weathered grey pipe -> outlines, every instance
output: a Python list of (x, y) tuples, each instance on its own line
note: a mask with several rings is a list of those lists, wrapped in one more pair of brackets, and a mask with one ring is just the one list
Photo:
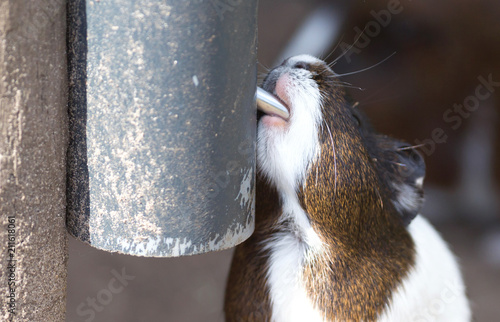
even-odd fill
[(68, 42), (70, 77), (69, 113), (70, 121), (70, 144), (68, 152), (68, 200), (67, 227), (73, 236), (99, 249), (143, 256), (181, 256), (228, 248), (245, 240), (253, 231), (254, 225), (256, 44), (256, 1), (236, 0), (224, 2), (224, 7), (215, 1), (141, 0), (90, 1), (70, 0), (69, 5), (69, 38)]

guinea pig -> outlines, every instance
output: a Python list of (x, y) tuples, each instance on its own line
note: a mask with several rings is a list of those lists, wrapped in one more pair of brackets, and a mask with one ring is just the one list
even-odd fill
[(454, 256), (438, 233), (419, 212), (423, 202), (423, 182), (426, 166), (421, 155), (412, 146), (375, 132), (361, 112), (349, 99), (345, 91), (345, 85), (325, 62), (306, 54), (289, 58), (268, 73), (262, 85), (263, 89), (273, 94), (283, 102), (290, 114), (288, 120), (272, 114), (259, 116), (257, 147), (256, 227), (253, 236), (236, 248), (228, 278), (225, 299), (226, 321), (411, 321), (470, 321), (471, 314), (461, 274)]

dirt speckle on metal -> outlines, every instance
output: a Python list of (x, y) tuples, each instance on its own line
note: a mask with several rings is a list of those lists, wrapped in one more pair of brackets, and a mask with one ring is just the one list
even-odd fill
[[(253, 229), (254, 212), (252, 186), (254, 182), (255, 150), (241, 154), (237, 148), (243, 141), (255, 141), (255, 116), (254, 93), (256, 85), (256, 6), (254, 2), (242, 3), (221, 21), (210, 2), (154, 1), (137, 2), (122, 1), (93, 3), (86, 8), (86, 27), (83, 37), (76, 37), (83, 45), (74, 47), (73, 62), (85, 61), (83, 68), (71, 75), (70, 108), (71, 123), (83, 134), (71, 141), (69, 159), (71, 170), (68, 221), (72, 234), (95, 247), (134, 255), (153, 256), (180, 256), (231, 247), (247, 238)], [(82, 30), (82, 20), (71, 19), (71, 30)], [(228, 171), (228, 164), (236, 164), (241, 171)]]

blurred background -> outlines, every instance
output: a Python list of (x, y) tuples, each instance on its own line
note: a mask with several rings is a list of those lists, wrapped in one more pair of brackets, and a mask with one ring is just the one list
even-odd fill
[[(283, 59), (293, 54), (310, 53), (334, 63), (333, 69), (352, 85), (348, 90), (379, 132), (405, 140), (413, 145), (420, 145), (427, 163), (425, 216), (429, 218), (448, 242), (460, 261), (476, 321), (499, 321), (500, 311), (500, 125), (499, 119), (500, 89), (500, 2), (493, 0), (468, 1), (464, 0), (404, 0), (364, 1), (322, 0), (259, 0), (259, 71), (263, 73)], [(222, 309), (225, 283), (232, 255), (231, 250), (190, 257), (166, 259), (144, 258), (109, 253), (97, 250), (70, 237), (67, 321), (224, 321)]]

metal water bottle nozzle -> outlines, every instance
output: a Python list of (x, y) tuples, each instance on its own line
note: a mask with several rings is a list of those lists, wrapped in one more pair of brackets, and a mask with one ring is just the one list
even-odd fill
[(261, 88), (257, 87), (256, 95), (257, 103), (257, 108), (263, 112), (270, 114), (275, 114), (286, 119), (290, 118), (288, 110), (275, 96)]

